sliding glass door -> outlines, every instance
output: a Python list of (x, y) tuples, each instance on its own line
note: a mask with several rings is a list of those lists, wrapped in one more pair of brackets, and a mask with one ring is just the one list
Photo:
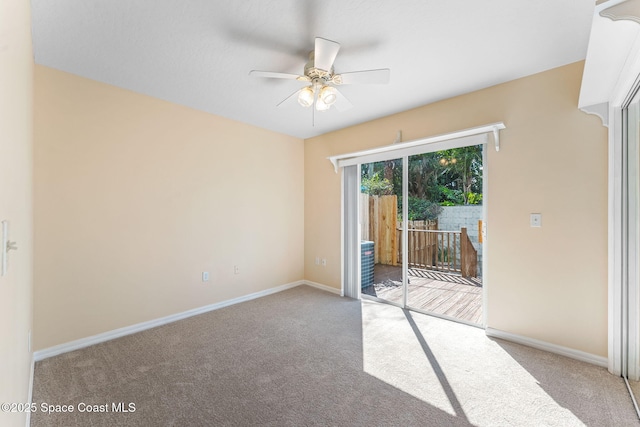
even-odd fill
[(408, 220), (406, 224), (407, 232), (407, 307), (420, 311), (472, 324), (482, 324), (482, 230), (483, 216), (483, 145), (476, 145), (414, 155), (408, 158)]
[(361, 294), (404, 307), (404, 277), (402, 265), (402, 236), (400, 225), (402, 221), (403, 167), (403, 159), (393, 159), (360, 165), (360, 193), (359, 198), (360, 224)]
[(628, 379), (630, 387), (636, 400), (640, 399), (640, 275), (639, 267), (640, 263), (640, 116), (640, 95), (637, 91), (628, 106), (622, 110), (623, 131), (622, 154), (623, 175), (622, 186), (622, 227), (621, 234), (623, 238), (621, 251), (622, 269), (622, 344), (622, 376)]
[(483, 322), (482, 303), (483, 286), (482, 275), (483, 172), (483, 144), (409, 155), (404, 157), (359, 164), (359, 250), (361, 295), (425, 313), (480, 326)]

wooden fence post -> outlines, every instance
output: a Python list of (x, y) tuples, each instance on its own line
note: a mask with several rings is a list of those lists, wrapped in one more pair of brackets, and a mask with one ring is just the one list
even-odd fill
[(468, 248), (466, 243), (467, 241), (467, 227), (462, 227), (461, 230), (460, 242), (461, 262), (461, 274), (463, 277), (467, 277), (467, 250)]
[(371, 196), (370, 199), (369, 211), (370, 217), (370, 232), (371, 240), (374, 241), (374, 263), (379, 263), (380, 257), (380, 245), (378, 221), (379, 196)]
[(477, 251), (474, 247), (468, 236), (467, 229), (465, 228), (461, 228), (461, 275), (466, 278), (471, 277), (477, 277)]

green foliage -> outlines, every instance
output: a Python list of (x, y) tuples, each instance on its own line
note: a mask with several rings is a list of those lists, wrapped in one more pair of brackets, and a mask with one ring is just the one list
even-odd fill
[(457, 204), (477, 204), (481, 201), (481, 197), (472, 196), (473, 202), (469, 200), (469, 196), (476, 193), (481, 194), (482, 190), (483, 169), (482, 162), (482, 147), (478, 145), (444, 150), (436, 153), (440, 156), (438, 162), (441, 167), (439, 179), (439, 183), (452, 190), (459, 190), (459, 195), (445, 194), (445, 200), (451, 201)]
[(363, 177), (361, 180), (361, 191), (366, 194), (379, 196), (384, 195), (388, 195), (393, 194), (393, 184), (387, 179), (380, 177), (380, 172), (374, 174), (370, 177)]
[[(442, 206), (450, 206), (482, 203), (483, 172), (482, 157), (482, 146), (478, 145), (410, 156), (408, 162), (408, 192), (410, 197), (423, 200), (429, 200)], [(361, 173), (362, 191), (371, 195), (381, 195), (394, 194), (400, 198), (402, 194), (402, 163), (401, 159), (362, 164)], [(425, 217), (425, 214), (412, 210), (410, 205), (410, 213), (416, 213), (417, 218)]]
[(444, 206), (451, 206), (460, 205), (464, 204), (464, 198), (461, 190), (455, 189), (451, 189), (445, 186), (441, 185), (437, 187), (440, 194), (439, 200), (441, 200), (440, 204)]
[(474, 205), (477, 205), (482, 203), (483, 196), (482, 193), (476, 193), (472, 192), (464, 193), (460, 190), (452, 190), (446, 187), (440, 186), (440, 191), (442, 195), (440, 199), (440, 206)]
[[(442, 209), (438, 203), (427, 200), (414, 197), (409, 197), (409, 201), (408, 220), (412, 221), (433, 220), (437, 219), (442, 211)], [(402, 212), (402, 197), (398, 197), (399, 212)]]
[(467, 195), (468, 204), (470, 205), (474, 205), (481, 204), (483, 197), (482, 193), (478, 193), (469, 192)]

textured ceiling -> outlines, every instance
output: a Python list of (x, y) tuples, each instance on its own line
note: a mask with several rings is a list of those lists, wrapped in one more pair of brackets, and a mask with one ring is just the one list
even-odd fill
[[(32, 0), (34, 50), (36, 63), (254, 125), (302, 138), (314, 136), (577, 61), (585, 58), (594, 5), (594, 0), (445, 0), (324, 0), (188, 0)], [(342, 46), (334, 65), (336, 73), (381, 68), (391, 68), (391, 82), (387, 85), (342, 86), (340, 90), (355, 106), (346, 112), (330, 111), (317, 114), (312, 127), (311, 110), (302, 108), (295, 101), (276, 108), (278, 103), (304, 84), (293, 80), (258, 79), (247, 75), (253, 69), (301, 74), (309, 51), (313, 49), (315, 35), (336, 41)]]

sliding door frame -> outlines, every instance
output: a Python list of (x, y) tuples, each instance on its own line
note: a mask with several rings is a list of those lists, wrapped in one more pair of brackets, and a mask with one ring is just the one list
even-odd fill
[(608, 336), (608, 370), (613, 374), (636, 381), (640, 379), (640, 196), (640, 149), (638, 145), (640, 141), (640, 75), (632, 80), (627, 80), (626, 91), (620, 90), (614, 95), (608, 111), (609, 122), (602, 120), (609, 128), (609, 163), (609, 256), (608, 315), (609, 319)]
[[(345, 206), (349, 205), (351, 201), (346, 200), (346, 196), (353, 193), (353, 189), (345, 186), (354, 184), (349, 180), (345, 179), (345, 168), (356, 166), (358, 177), (358, 188), (360, 183), (360, 168), (361, 164), (387, 160), (402, 159), (403, 171), (403, 200), (408, 200), (408, 162), (409, 156), (468, 146), (483, 145), (483, 244), (487, 244), (488, 240), (486, 231), (487, 223), (488, 186), (487, 173), (487, 148), (491, 133), (497, 152), (499, 148), (499, 130), (506, 128), (502, 122), (494, 124), (410, 142), (369, 150), (329, 158), (338, 172), (338, 168), (342, 169), (342, 187), (341, 196), (342, 202), (341, 247), (342, 294), (360, 299), (361, 277), (361, 261), (358, 250), (351, 242), (356, 235), (360, 239), (360, 205), (358, 201), (356, 213), (358, 220), (354, 223), (353, 218), (348, 218), (345, 214)], [(408, 251), (408, 228), (403, 226), (402, 237), (402, 250), (403, 254), (402, 271), (403, 295), (402, 304), (395, 303), (377, 298), (370, 298), (408, 309), (408, 291), (407, 282), (408, 260), (406, 255)], [(486, 326), (487, 310), (487, 294), (488, 280), (483, 280), (483, 311), (482, 328)], [(483, 275), (487, 277), (487, 251), (485, 246), (482, 265)], [(403, 208), (402, 217), (404, 225), (408, 219), (408, 209)], [(357, 295), (348, 295), (346, 291), (354, 288), (354, 283), (357, 287)], [(438, 317), (450, 318), (433, 314)]]
[(640, 380), (640, 276), (639, 268), (640, 246), (640, 188), (639, 183), (640, 153), (638, 145), (640, 141), (640, 94), (639, 89), (640, 85), (636, 84), (614, 116), (617, 120), (613, 127), (614, 139), (614, 173), (618, 188), (614, 195), (615, 201), (613, 208), (615, 221), (620, 223), (614, 226), (616, 232), (614, 239), (614, 283), (618, 284), (614, 289), (614, 298), (612, 312), (619, 337), (614, 353), (616, 357), (609, 363), (625, 378), (636, 381)]
[(402, 217), (402, 221), (403, 225), (402, 230), (402, 243), (401, 247), (402, 255), (402, 281), (403, 291), (402, 308), (408, 308), (408, 227), (408, 222), (409, 200), (408, 192), (409, 180), (408, 175), (409, 167), (408, 156), (402, 156), (402, 163), (403, 168), (402, 189), (403, 204)]

